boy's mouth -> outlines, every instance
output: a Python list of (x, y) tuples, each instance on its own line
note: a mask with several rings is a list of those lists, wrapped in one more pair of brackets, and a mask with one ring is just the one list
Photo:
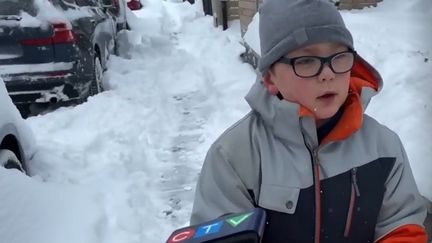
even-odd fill
[(322, 95), (317, 97), (317, 99), (327, 99), (335, 97), (337, 94), (336, 92), (326, 92), (326, 93)]

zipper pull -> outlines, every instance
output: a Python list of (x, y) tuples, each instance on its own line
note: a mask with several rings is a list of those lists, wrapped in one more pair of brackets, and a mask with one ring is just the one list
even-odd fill
[(318, 165), (320, 164), (319, 158), (318, 155), (318, 149), (314, 149), (312, 153), (313, 155), (313, 162)]
[(355, 166), (351, 171), (352, 178), (352, 182), (356, 193), (357, 198), (358, 197), (360, 196), (360, 192), (357, 184), (357, 169)]

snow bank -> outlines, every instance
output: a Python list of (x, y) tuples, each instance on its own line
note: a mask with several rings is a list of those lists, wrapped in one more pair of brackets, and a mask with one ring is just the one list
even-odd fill
[[(12, 122), (16, 122), (22, 120), (21, 116), (19, 112), (15, 106), (14, 106), (10, 97), (7, 92), (5, 84), (2, 78), (0, 76), (0, 104), (2, 104), (0, 107), (0, 114), (2, 114), (2, 119), (7, 119)], [(5, 115), (8, 114), (7, 116)]]
[(15, 170), (7, 170), (0, 167), (0, 217), (2, 220), (0, 227), (1, 242), (28, 243), (51, 242), (74, 243), (78, 242), (87, 243), (101, 242), (97, 231), (93, 226), (103, 223), (97, 221), (101, 210), (95, 202), (99, 199), (88, 193), (90, 191), (84, 187), (77, 187), (69, 185), (65, 185), (39, 182), (36, 178), (30, 178)]
[(17, 127), (20, 138), (19, 138), (22, 144), (25, 153), (25, 157), (29, 159), (33, 157), (36, 148), (35, 145), (35, 138), (33, 133), (26, 121), (22, 119), (21, 115), (15, 105), (13, 104), (11, 99), (7, 92), (5, 84), (0, 76), (0, 78), (0, 123), (1, 125), (8, 124), (13, 124)]

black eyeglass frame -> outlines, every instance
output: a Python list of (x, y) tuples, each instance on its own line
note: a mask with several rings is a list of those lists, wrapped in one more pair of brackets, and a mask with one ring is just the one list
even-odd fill
[[(321, 73), (324, 67), (324, 64), (328, 63), (331, 70), (336, 74), (342, 74), (350, 71), (353, 67), (357, 56), (357, 52), (355, 50), (349, 49), (348, 50), (339, 52), (327, 57), (311, 56), (300, 56), (291, 58), (285, 57), (287, 56), (283, 56), (276, 62), (286, 64), (292, 66), (295, 74), (299, 77), (304, 78), (309, 78), (317, 76)], [(309, 58), (314, 58), (319, 59), (321, 64), (320, 67), (316, 73), (312, 75), (304, 76), (298, 74), (294, 65), (296, 60), (303, 58)], [(353, 63), (351, 67), (347, 70), (343, 72), (336, 72), (333, 67), (332, 64), (332, 59), (337, 56), (344, 53), (352, 53), (353, 55)]]

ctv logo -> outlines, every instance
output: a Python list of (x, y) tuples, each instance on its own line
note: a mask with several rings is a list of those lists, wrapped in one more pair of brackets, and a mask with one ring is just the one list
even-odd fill
[[(174, 234), (170, 237), (167, 243), (171, 243), (184, 242), (191, 239), (196, 239), (204, 237), (209, 235), (216, 234), (220, 232), (225, 221), (221, 220), (214, 223), (198, 227), (196, 230), (192, 228), (188, 228)], [(225, 222), (235, 228), (242, 223), (254, 213), (248, 213), (246, 214), (239, 215), (226, 219)], [(196, 241), (191, 241), (194, 242)]]

